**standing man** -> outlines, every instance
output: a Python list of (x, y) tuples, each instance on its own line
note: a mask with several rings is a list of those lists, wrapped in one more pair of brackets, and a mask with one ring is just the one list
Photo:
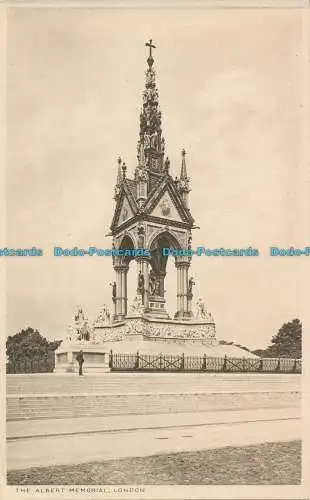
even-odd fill
[(79, 365), (79, 376), (82, 376), (83, 374), (82, 370), (84, 361), (83, 352), (81, 349), (80, 352), (77, 354), (76, 359)]

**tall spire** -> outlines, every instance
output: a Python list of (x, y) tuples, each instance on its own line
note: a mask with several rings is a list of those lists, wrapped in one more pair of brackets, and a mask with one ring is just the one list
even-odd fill
[(138, 158), (139, 166), (145, 167), (150, 171), (161, 173), (163, 169), (163, 159), (165, 146), (165, 142), (162, 136), (161, 119), (161, 113), (159, 109), (159, 98), (158, 91), (156, 87), (155, 76), (155, 71), (153, 67), (154, 61), (152, 50), (156, 48), (151, 38), (145, 45), (149, 48), (149, 54), (147, 60), (148, 67), (145, 74), (146, 75), (145, 88), (143, 92), (143, 105), (140, 116), (140, 131), (138, 145)]
[(178, 182), (178, 188), (182, 196), (185, 206), (188, 207), (188, 195), (190, 191), (189, 182), (190, 180), (187, 175), (186, 161), (185, 156), (186, 158), (186, 152), (184, 148), (182, 151), (182, 160), (181, 167), (180, 178)]
[(121, 188), (122, 180), (122, 172), (121, 168), (122, 160), (119, 156), (118, 161), (117, 179), (114, 191), (114, 199), (116, 200), (118, 199)]
[(117, 185), (120, 185), (121, 183), (122, 178), (121, 169), (121, 165), (122, 161), (120, 156), (118, 159), (118, 163), (117, 180)]
[(186, 152), (184, 148), (183, 147), (182, 154), (182, 161), (181, 168), (180, 179), (182, 180), (186, 180), (187, 178), (186, 159), (185, 161)]

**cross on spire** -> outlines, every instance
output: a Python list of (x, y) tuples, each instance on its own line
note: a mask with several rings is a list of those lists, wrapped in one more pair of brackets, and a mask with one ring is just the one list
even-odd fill
[(156, 46), (152, 44), (153, 40), (151, 39), (146, 43), (145, 44), (148, 48), (149, 46), (149, 57), (152, 58), (152, 48), (156, 48)]

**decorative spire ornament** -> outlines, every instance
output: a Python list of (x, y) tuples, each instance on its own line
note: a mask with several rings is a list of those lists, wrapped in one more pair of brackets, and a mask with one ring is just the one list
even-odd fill
[(149, 42), (145, 43), (146, 46), (149, 47), (149, 56), (147, 60), (149, 67), (152, 67), (154, 60), (152, 56), (152, 48), (156, 48), (156, 46), (152, 44), (152, 39), (150, 39)]
[(127, 167), (125, 163), (124, 161), (121, 168), (122, 168), (123, 177), (123, 181), (126, 177), (126, 175)]
[(164, 168), (165, 173), (168, 174), (169, 174), (170, 165), (170, 161), (168, 157), (167, 157), (165, 161)]
[(122, 178), (121, 169), (121, 165), (122, 161), (120, 156), (118, 159), (118, 164), (117, 181), (117, 185), (120, 185), (121, 183)]
[(116, 184), (114, 190), (114, 199), (117, 200), (119, 196), (121, 188), (122, 180), (122, 176), (121, 165), (122, 161), (120, 156), (118, 159), (118, 162), (117, 177)]
[(182, 159), (181, 170), (180, 179), (182, 180), (186, 180), (187, 178), (186, 159), (185, 161), (186, 153), (186, 152), (184, 148), (183, 147), (182, 154)]
[(189, 182), (190, 180), (187, 175), (186, 158), (185, 160), (186, 155), (186, 151), (183, 147), (182, 153), (182, 157), (181, 170), (180, 177), (178, 185), (178, 187), (181, 193), (185, 205), (188, 209), (188, 195), (190, 191)]
[(161, 113), (159, 107), (159, 98), (158, 91), (156, 87), (155, 76), (155, 71), (153, 67), (154, 61), (152, 50), (156, 48), (151, 38), (145, 45), (149, 48), (149, 54), (147, 60), (148, 67), (146, 71), (146, 75), (145, 88), (143, 94), (143, 105), (140, 117), (140, 130), (138, 146), (138, 156), (139, 166), (141, 164), (151, 171), (162, 173), (163, 169), (163, 159), (165, 147), (165, 142), (162, 136), (161, 119)]

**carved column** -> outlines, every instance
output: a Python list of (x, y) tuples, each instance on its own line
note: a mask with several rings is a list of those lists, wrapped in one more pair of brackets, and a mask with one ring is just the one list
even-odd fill
[(176, 263), (177, 275), (177, 311), (175, 317), (179, 317), (181, 315), (182, 307), (181, 303), (182, 291), (182, 275), (181, 277), (182, 270), (181, 265), (178, 264), (180, 263)]
[(139, 257), (135, 260), (137, 261), (137, 281), (140, 273), (141, 272), (144, 278), (144, 290), (142, 298), (142, 301), (146, 309), (148, 306), (148, 300), (149, 280), (149, 262), (147, 258)]
[(148, 308), (149, 292), (149, 261), (145, 259), (144, 259), (142, 263), (144, 279), (145, 286), (144, 293), (144, 305), (147, 309)]
[(189, 263), (184, 264), (183, 265), (181, 269), (182, 269), (182, 290), (181, 303), (181, 307), (183, 311), (183, 316), (188, 316), (188, 300), (187, 302), (188, 296), (188, 289), (187, 291), (188, 285), (188, 277)]
[(190, 315), (188, 300), (188, 272), (190, 265), (190, 260), (185, 258), (180, 259), (176, 259), (175, 265), (177, 270), (177, 311), (174, 318), (188, 318)]
[(116, 275), (115, 278), (116, 284), (116, 288), (115, 307), (115, 318), (116, 320), (121, 319), (121, 297), (122, 293), (121, 286), (122, 281), (121, 278), (121, 267), (115, 267), (115, 271)]
[(191, 318), (193, 316), (192, 307), (192, 302), (193, 294), (189, 292), (187, 298), (187, 302), (188, 314)]
[(120, 265), (114, 267), (116, 274), (116, 290), (115, 305), (115, 309), (114, 320), (122, 320), (127, 313), (127, 278), (128, 266)]
[(127, 279), (128, 267), (123, 267), (121, 270), (121, 313), (124, 318), (127, 314), (127, 300), (128, 302), (127, 295)]
[(165, 296), (165, 292), (164, 285), (166, 273), (164, 272), (160, 272), (159, 276), (160, 280), (160, 296), (163, 297)]

